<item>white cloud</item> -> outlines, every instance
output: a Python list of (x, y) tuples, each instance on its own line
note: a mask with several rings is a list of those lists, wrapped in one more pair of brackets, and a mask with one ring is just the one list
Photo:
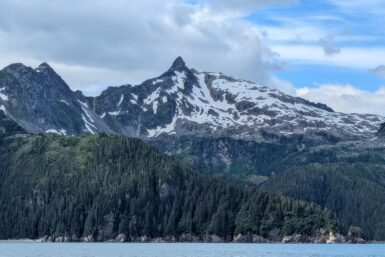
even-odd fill
[[(2, 2), (0, 10), (0, 53), (3, 66), (15, 61), (33, 65), (45, 61), (49, 63), (61, 73), (70, 86), (84, 90), (87, 94), (94, 94), (107, 86), (102, 83), (131, 83), (136, 84), (150, 77), (158, 75), (166, 70), (177, 56), (182, 56), (188, 65), (199, 70), (221, 71), (228, 74), (262, 83), (269, 83), (272, 71), (281, 68), (275, 53), (261, 42), (256, 25), (244, 20), (242, 14), (230, 9), (216, 10), (207, 4), (187, 4), (181, 0), (156, 1), (152, 0), (129, 1), (85, 0), (81, 1), (73, 0), (37, 0), (31, 1), (15, 0)], [(258, 3), (280, 2), (273, 0)]]
[(296, 95), (314, 102), (320, 102), (326, 104), (338, 112), (350, 113), (373, 114), (385, 115), (385, 87), (373, 92), (359, 89), (351, 85), (325, 84), (327, 85), (321, 85), (315, 88), (310, 88), (306, 87), (297, 89)]
[(277, 78), (272, 76), (269, 83), (270, 87), (277, 89), (287, 94), (292, 95), (296, 95), (297, 90), (296, 88), (291, 82)]
[(382, 64), (383, 60), (385, 60), (385, 47), (344, 47), (342, 52), (331, 59), (327, 56), (325, 56), (324, 52), (318, 46), (304, 45), (285, 45), (275, 45), (271, 47), (280, 54), (280, 56), (283, 60), (290, 61), (314, 63), (328, 64), (332, 64), (338, 66), (349, 68), (354, 68), (365, 70), (375, 67)]

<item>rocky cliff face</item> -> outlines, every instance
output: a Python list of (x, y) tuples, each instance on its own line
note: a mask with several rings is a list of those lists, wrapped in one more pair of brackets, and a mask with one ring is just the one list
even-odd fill
[(53, 133), (65, 135), (82, 134), (93, 134), (97, 132), (111, 132), (110, 128), (104, 125), (104, 121), (95, 114), (88, 106), (86, 102), (86, 98), (79, 92), (73, 92), (57, 73), (47, 64), (45, 62), (35, 69), (19, 64), (13, 64), (0, 71), (0, 109), (17, 122), (24, 128), (30, 132), (35, 133)]
[(4, 137), (20, 135), (24, 135), (28, 133), (27, 132), (11, 119), (5, 115), (6, 114), (2, 111), (0, 111), (0, 139), (2, 139)]
[(382, 123), (380, 126), (379, 130), (377, 132), (377, 136), (382, 137), (384, 137), (385, 135), (385, 123)]

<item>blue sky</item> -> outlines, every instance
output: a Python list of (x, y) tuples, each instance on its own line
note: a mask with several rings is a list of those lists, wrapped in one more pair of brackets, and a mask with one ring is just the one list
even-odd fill
[[(382, 23), (383, 9), (385, 5), (385, 1), (362, 1), (362, 5), (358, 3), (354, 3), (349, 7), (349, 1), (327, 1), (300, 0), (291, 4), (281, 5), (269, 5), (254, 11), (244, 18), (260, 27), (266, 32), (264, 40), (274, 51), (274, 45), (283, 48), (287, 46), (298, 49), (308, 47), (323, 48), (324, 41), (328, 42), (329, 46), (336, 49), (336, 53), (322, 58), (287, 58), (285, 60), (288, 66), (286, 70), (276, 73), (279, 78), (290, 81), (297, 87), (316, 87), (323, 84), (348, 84), (364, 90), (376, 91), (385, 85), (385, 77), (368, 71), (380, 65), (384, 60), (376, 58), (365, 65), (359, 65), (360, 59), (355, 60), (359, 63), (353, 64), (348, 61), (338, 60), (338, 55), (343, 55), (346, 48), (353, 48), (357, 51), (383, 51), (385, 39), (385, 28)], [(269, 37), (269, 30), (273, 33), (285, 32), (285, 35)], [(366, 58), (373, 58), (372, 54)]]
[(377, 90), (385, 85), (385, 81), (383, 77), (371, 73), (364, 69), (355, 69), (325, 64), (302, 64), (290, 63), (291, 67), (287, 71), (277, 72), (276, 75), (280, 78), (289, 81), (297, 87), (316, 87), (323, 84), (349, 84), (359, 88), (365, 89), (372, 92)]

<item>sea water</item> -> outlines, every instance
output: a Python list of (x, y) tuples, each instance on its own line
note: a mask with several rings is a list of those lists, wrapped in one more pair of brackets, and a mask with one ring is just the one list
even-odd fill
[(385, 256), (385, 245), (381, 244), (353, 245), (327, 245), (305, 244), (209, 244), (187, 243), (103, 243), (40, 243), (0, 242), (0, 257), (376, 257)]

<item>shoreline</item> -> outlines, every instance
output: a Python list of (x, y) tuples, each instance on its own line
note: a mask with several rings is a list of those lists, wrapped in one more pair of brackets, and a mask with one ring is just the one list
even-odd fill
[(46, 236), (41, 238), (35, 239), (26, 238), (22, 239), (4, 239), (0, 240), (0, 243), (87, 243), (134, 243), (149, 244), (153, 243), (168, 244), (176, 243), (177, 244), (310, 244), (308, 245), (317, 244), (385, 244), (385, 241), (367, 241), (361, 238), (345, 237), (341, 235), (337, 234), (337, 236), (332, 235), (330, 238), (323, 237), (319, 238), (303, 236), (299, 235), (286, 236), (277, 240), (269, 240), (259, 236), (254, 235), (242, 236), (241, 235), (235, 236), (230, 240), (225, 240), (225, 239), (215, 235), (207, 235), (203, 237), (188, 237), (184, 236), (178, 237), (167, 237), (149, 238), (145, 236), (134, 238), (128, 238), (124, 235), (120, 234), (113, 239), (101, 240), (95, 240), (91, 237), (72, 238), (68, 237), (50, 237)]
[(0, 240), (0, 244), (8, 243), (10, 244), (14, 243), (16, 244), (20, 243), (43, 244), (244, 244), (267, 245), (364, 245), (370, 245), (385, 244), (385, 241), (367, 241), (364, 243), (318, 243), (309, 242), (295, 243), (270, 242), (264, 243), (242, 242), (232, 242), (234, 241), (226, 242), (182, 242), (178, 241), (174, 242), (151, 242), (129, 241), (125, 242), (109, 241), (86, 242), (82, 241), (58, 242), (48, 242), (37, 240), (12, 239), (8, 240)]

